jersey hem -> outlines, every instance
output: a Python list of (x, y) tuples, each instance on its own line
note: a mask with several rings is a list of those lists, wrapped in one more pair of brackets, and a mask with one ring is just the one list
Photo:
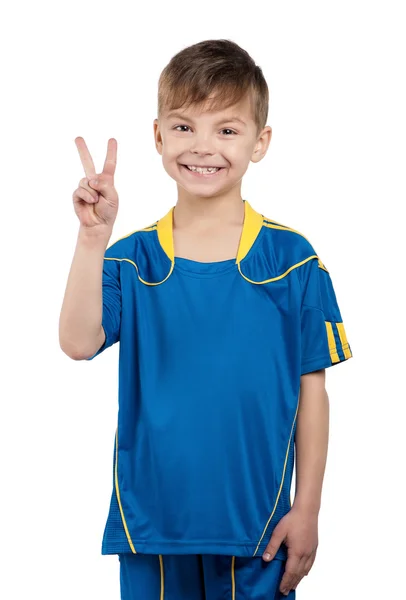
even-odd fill
[[(146, 554), (208, 554), (223, 555), (247, 557), (262, 556), (267, 546), (269, 540), (264, 540), (258, 547), (258, 542), (237, 542), (215, 541), (193, 541), (189, 542), (176, 540), (172, 541), (146, 541), (133, 539), (132, 543), (137, 553)], [(122, 543), (116, 543), (102, 544), (102, 555), (119, 554), (133, 554), (128, 544), (124, 548)], [(286, 560), (287, 556), (287, 548), (283, 544), (278, 550), (274, 558)]]

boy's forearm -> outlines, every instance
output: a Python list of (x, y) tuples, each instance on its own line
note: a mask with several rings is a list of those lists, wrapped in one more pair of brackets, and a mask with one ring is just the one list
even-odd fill
[(323, 481), (327, 457), (329, 429), (329, 401), (325, 386), (325, 371), (323, 370), (301, 376), (300, 397), (295, 439), (296, 447), (296, 484), (295, 497), (293, 505), (314, 513), (319, 513)]
[(76, 247), (68, 278), (59, 321), (59, 340), (62, 350), (72, 358), (79, 359), (89, 356), (100, 346), (103, 332), (101, 327), (102, 317), (102, 278), (104, 255), (111, 234), (111, 230), (106, 230), (106, 235), (91, 235), (80, 227)]

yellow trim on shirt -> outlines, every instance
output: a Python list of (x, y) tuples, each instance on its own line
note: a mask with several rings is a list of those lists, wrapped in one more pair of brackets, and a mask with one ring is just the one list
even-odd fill
[(166, 215), (158, 221), (157, 226), (158, 239), (164, 251), (173, 264), (174, 261), (174, 253), (173, 230), (173, 212), (175, 207), (172, 207)]
[(146, 285), (152, 286), (159, 285), (164, 282), (168, 279), (172, 272), (174, 267), (174, 263), (171, 264), (171, 266), (170, 270), (168, 274), (162, 281), (158, 282), (148, 282), (142, 279), (139, 274), (139, 270), (137, 264), (131, 260), (126, 258), (121, 258), (105, 257), (105, 260), (109, 260), (124, 261), (128, 262), (131, 264), (136, 268), (137, 274), (139, 280)]
[[(252, 208), (250, 204), (245, 199), (244, 204), (244, 220), (236, 260), (237, 265), (247, 255), (255, 241), (263, 225), (263, 216)], [(157, 228), (158, 238), (161, 245), (168, 258), (173, 262), (175, 261), (173, 234), (173, 219), (175, 207), (172, 207), (166, 215), (157, 222)]]
[(127, 525), (122, 506), (118, 481), (118, 427), (117, 425), (116, 434), (116, 444), (115, 467), (115, 486), (117, 499), (122, 519), (123, 524), (127, 538), (128, 542), (133, 553), (137, 553), (134, 547)]
[(263, 216), (252, 208), (250, 204), (245, 199), (244, 204), (244, 220), (242, 232), (237, 253), (236, 262), (238, 264), (245, 258), (252, 247), (263, 225)]
[(340, 358), (338, 354), (335, 339), (333, 330), (331, 322), (325, 321), (326, 328), (330, 355), (332, 362), (335, 363), (340, 362)]
[(310, 243), (310, 241), (300, 232), (289, 227), (281, 225), (276, 225), (269, 223), (265, 222), (263, 223), (265, 227), (276, 229), (293, 232), (301, 236), (305, 239)]
[(160, 567), (160, 579), (161, 583), (160, 600), (164, 600), (164, 572), (163, 557), (160, 553), (159, 557)]
[(264, 284), (282, 279), (294, 269), (302, 265), (312, 259), (317, 258), (318, 258), (317, 255), (313, 255), (309, 257), (292, 266), (286, 271), (281, 275), (266, 280), (260, 281), (254, 281), (248, 278), (242, 273), (241, 269), (240, 264), (238, 264), (238, 268), (240, 273), (244, 279), (251, 283), (256, 284)]
[[(265, 227), (282, 230), (289, 231), (296, 233), (301, 236), (305, 239), (310, 243), (310, 241), (300, 232), (289, 227), (276, 222), (277, 221), (273, 221), (272, 223), (265, 222), (263, 223)], [(320, 259), (319, 257), (318, 259), (318, 266), (327, 272), (329, 271), (327, 269)], [(267, 222), (268, 219), (265, 218)]]
[(257, 552), (263, 538), (267, 530), (269, 524), (275, 512), (281, 492), (283, 486), (286, 469), (292, 438), (292, 436), (294, 429), (299, 407), (299, 402), (300, 394), (298, 397), (297, 406), (295, 414), (292, 425), (286, 452), (281, 481), (278, 493), (275, 502), (275, 504), (258, 543), (255, 551), (252, 556), (255, 556)]

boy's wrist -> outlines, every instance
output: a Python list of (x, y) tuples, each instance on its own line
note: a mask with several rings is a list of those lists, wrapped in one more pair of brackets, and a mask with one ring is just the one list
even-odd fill
[(307, 499), (296, 496), (291, 508), (294, 508), (301, 511), (308, 513), (317, 515), (319, 513), (321, 504), (320, 502), (314, 499)]
[(78, 242), (82, 243), (90, 247), (102, 247), (106, 248), (110, 239), (112, 232), (112, 227), (105, 226), (107, 227), (104, 229), (100, 229), (80, 227), (78, 233)]

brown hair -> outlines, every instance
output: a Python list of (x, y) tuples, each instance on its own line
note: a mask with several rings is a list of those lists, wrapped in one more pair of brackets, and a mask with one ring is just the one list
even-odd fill
[(158, 115), (159, 119), (164, 110), (170, 110), (193, 104), (202, 105), (207, 99), (211, 99), (210, 110), (217, 110), (226, 108), (242, 100), (249, 93), (253, 110), (253, 119), (257, 126), (257, 135), (265, 127), (268, 114), (269, 93), (267, 84), (260, 67), (256, 65), (250, 55), (235, 42), (225, 39), (213, 39), (202, 41), (185, 48), (173, 56), (160, 75), (158, 86)]

